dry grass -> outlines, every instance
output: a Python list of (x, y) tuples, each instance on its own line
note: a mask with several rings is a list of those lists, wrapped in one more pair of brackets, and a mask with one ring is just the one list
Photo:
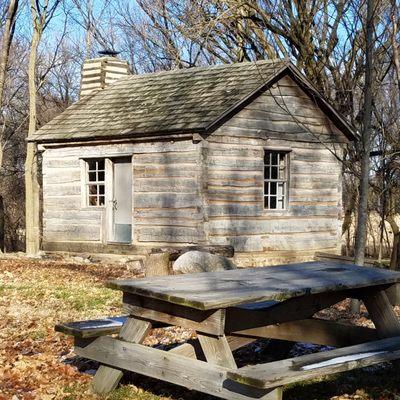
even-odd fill
[[(120, 314), (121, 294), (104, 288), (104, 282), (109, 279), (120, 277), (132, 277), (132, 273), (121, 267), (100, 265), (81, 265), (50, 261), (24, 260), (0, 260), (0, 399), (25, 400), (35, 399), (42, 400), (62, 399), (67, 400), (93, 400), (105, 398), (93, 394), (90, 390), (91, 375), (79, 371), (95, 368), (95, 364), (86, 363), (73, 357), (71, 338), (54, 332), (54, 325), (61, 321), (75, 320)], [(290, 387), (285, 391), (285, 398), (289, 400), (308, 399), (366, 399), (396, 400), (400, 399), (400, 369), (389, 366), (383, 369), (378, 368), (334, 376), (320, 383), (316, 381)], [(158, 381), (131, 375), (120, 388), (106, 398), (112, 400), (212, 399), (210, 397)], [(152, 336), (146, 341), (148, 345), (164, 342), (168, 343), (186, 339), (191, 333), (178, 329), (168, 331), (154, 330)], [(345, 303), (327, 313), (332, 318), (355, 318), (345, 313)], [(370, 321), (363, 317), (357, 319), (357, 323), (369, 325)]]

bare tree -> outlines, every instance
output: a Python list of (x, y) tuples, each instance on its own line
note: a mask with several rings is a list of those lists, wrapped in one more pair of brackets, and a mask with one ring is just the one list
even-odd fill
[(44, 31), (52, 17), (60, 1), (56, 0), (50, 5), (49, 0), (44, 0), (43, 5), (37, 0), (31, 0), (31, 10), (33, 29), (29, 61), (28, 79), (29, 91), (29, 115), (28, 140), (25, 167), (25, 188), (26, 247), (27, 254), (34, 255), (38, 253), (40, 248), (40, 189), (38, 173), (38, 166), (37, 147), (36, 143), (31, 141), (37, 128), (37, 96), (36, 73), (38, 47)]
[[(10, 0), (8, 6), (3, 34), (2, 47), (0, 57), (0, 108), (1, 112), (0, 117), (2, 124), (0, 135), (0, 167), (2, 166), (3, 154), (3, 137), (6, 130), (6, 125), (3, 113), (3, 97), (6, 77), (6, 73), (11, 45), (15, 30), (15, 24), (18, 7), (18, 0)], [(4, 251), (4, 204), (3, 197), (0, 195), (0, 251)]]
[(362, 124), (362, 140), (360, 144), (361, 148), (361, 174), (359, 194), (358, 219), (356, 232), (355, 255), (355, 264), (364, 265), (368, 209), (369, 182), (370, 166), (370, 156), (373, 138), (372, 126), (373, 98), (374, 64), (373, 66), (374, 48), (375, 44), (374, 35), (374, 25), (375, 7), (374, 0), (367, 0), (366, 40), (365, 63), (364, 101)]

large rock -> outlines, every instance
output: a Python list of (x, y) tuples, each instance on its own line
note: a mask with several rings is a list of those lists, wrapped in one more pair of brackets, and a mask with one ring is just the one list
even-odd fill
[(173, 264), (173, 269), (174, 273), (179, 273), (183, 274), (203, 272), (209, 272), (227, 270), (235, 269), (237, 268), (234, 263), (227, 258), (223, 256), (212, 254), (206, 252), (196, 251), (188, 251), (180, 256)]

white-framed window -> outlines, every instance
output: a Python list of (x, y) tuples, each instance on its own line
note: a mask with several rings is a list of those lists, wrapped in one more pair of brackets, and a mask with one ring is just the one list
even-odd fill
[(287, 151), (264, 149), (264, 209), (271, 210), (283, 210), (287, 209), (288, 201), (289, 162), (289, 152)]
[(86, 205), (90, 207), (99, 207), (105, 205), (105, 159), (86, 159), (85, 162), (85, 166), (86, 174), (85, 183)]

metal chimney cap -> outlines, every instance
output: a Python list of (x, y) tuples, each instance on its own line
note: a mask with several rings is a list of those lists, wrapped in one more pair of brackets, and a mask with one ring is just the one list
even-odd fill
[(103, 49), (105, 50), (98, 51), (98, 54), (102, 56), (107, 56), (116, 57), (120, 52), (110, 49)]

